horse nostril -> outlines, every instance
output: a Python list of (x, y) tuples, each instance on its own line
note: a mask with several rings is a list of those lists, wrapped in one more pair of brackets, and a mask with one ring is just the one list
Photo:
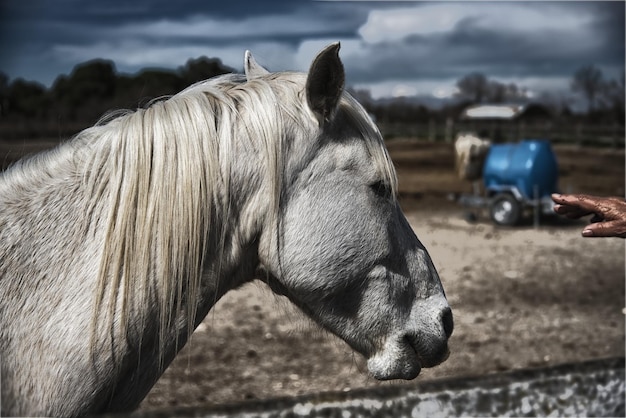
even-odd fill
[(444, 332), (447, 338), (450, 338), (454, 328), (453, 317), (452, 312), (450, 308), (446, 308), (442, 313), (442, 317), (441, 318), (443, 326)]

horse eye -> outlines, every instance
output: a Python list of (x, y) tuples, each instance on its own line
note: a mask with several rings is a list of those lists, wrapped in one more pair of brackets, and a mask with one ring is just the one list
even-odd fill
[(385, 199), (389, 199), (390, 198), (392, 193), (390, 185), (385, 182), (381, 180), (380, 180), (370, 184), (370, 187), (375, 194), (380, 197)]

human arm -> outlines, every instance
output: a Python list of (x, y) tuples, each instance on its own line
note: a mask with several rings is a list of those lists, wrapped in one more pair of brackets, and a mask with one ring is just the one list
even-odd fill
[(582, 235), (586, 237), (619, 237), (626, 238), (626, 202), (623, 198), (613, 197), (602, 197), (580, 194), (553, 194), (552, 199), (556, 204), (553, 210), (558, 214), (565, 216), (571, 219), (576, 219), (588, 215), (593, 214), (592, 223), (583, 229)]

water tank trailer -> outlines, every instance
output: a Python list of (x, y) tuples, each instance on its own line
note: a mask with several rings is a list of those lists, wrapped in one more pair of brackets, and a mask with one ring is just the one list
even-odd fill
[(552, 193), (558, 192), (558, 163), (549, 141), (531, 139), (533, 140), (523, 140), (517, 143), (493, 144), (488, 151), (483, 168), (483, 180), (486, 198), (470, 198), (470, 206), (487, 206), (492, 220), (498, 225), (516, 225), (522, 218), (525, 209), (533, 209), (538, 214), (553, 214), (553, 203), (550, 197)]

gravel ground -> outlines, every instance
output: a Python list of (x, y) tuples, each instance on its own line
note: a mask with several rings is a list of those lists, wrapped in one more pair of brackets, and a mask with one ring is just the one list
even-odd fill
[[(584, 239), (579, 235), (586, 221), (568, 222), (558, 218), (545, 218), (537, 230), (530, 222), (514, 228), (495, 227), (484, 214), (472, 225), (463, 220), (463, 209), (448, 199), (472, 190), (470, 185), (455, 178), (452, 145), (398, 140), (387, 144), (398, 171), (401, 204), (410, 223), (430, 253), (439, 273), (454, 313), (455, 330), (450, 342), (452, 354), (444, 364), (432, 369), (427, 369), (414, 381), (379, 382), (368, 376), (364, 360), (339, 339), (321, 330), (283, 298), (276, 296), (262, 284), (250, 284), (227, 294), (212, 311), (142, 404), (141, 410), (175, 406), (203, 406), (327, 391), (346, 391), (363, 387), (391, 385), (419, 385), (424, 381), (445, 377), (468, 376), (583, 360), (624, 355), (625, 259), (625, 241), (621, 239)], [(624, 149), (595, 149), (561, 145), (555, 147), (559, 165), (561, 191), (624, 196), (625, 164)]]
[(368, 376), (364, 360), (339, 339), (322, 331), (281, 297), (275, 296), (263, 284), (250, 284), (228, 294), (221, 300), (195, 333), (192, 342), (184, 349), (141, 405), (142, 409), (178, 406), (196, 406), (237, 402), (248, 399), (256, 399), (393, 384), (419, 385), (421, 381), (440, 377), (467, 376), (624, 354), (624, 239), (584, 239), (579, 235), (584, 222), (570, 223), (547, 221), (536, 230), (532, 225), (513, 228), (499, 228), (482, 219), (474, 224), (466, 223), (454, 208), (446, 208), (438, 212), (413, 210), (406, 215), (418, 236), (428, 249), (438, 270), (454, 313), (455, 330), (450, 342), (452, 354), (447, 362), (435, 368), (424, 370), (417, 380), (410, 382), (379, 382)]

